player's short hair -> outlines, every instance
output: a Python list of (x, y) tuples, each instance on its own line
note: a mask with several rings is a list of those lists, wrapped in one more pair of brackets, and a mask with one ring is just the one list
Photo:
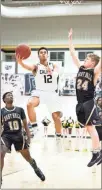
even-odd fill
[(96, 62), (95, 63), (95, 67), (97, 65), (100, 59), (101, 58), (97, 55), (93, 53), (89, 53), (88, 55), (87, 53), (87, 57), (90, 57), (92, 61)]
[(40, 47), (38, 50), (38, 54), (39, 56), (39, 52), (43, 49), (46, 50), (46, 51), (48, 55), (48, 49), (45, 47)]
[(2, 97), (4, 103), (6, 102), (4, 100), (7, 94), (10, 93), (12, 94), (12, 91), (10, 91), (5, 93), (4, 93)]

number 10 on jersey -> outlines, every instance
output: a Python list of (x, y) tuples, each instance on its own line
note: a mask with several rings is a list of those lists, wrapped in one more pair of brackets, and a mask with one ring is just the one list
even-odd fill
[(44, 75), (44, 83), (52, 83), (52, 75)]

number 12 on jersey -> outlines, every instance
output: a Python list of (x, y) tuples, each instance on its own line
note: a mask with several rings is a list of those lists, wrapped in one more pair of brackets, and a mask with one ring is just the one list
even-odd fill
[(44, 83), (52, 83), (52, 75), (44, 75)]

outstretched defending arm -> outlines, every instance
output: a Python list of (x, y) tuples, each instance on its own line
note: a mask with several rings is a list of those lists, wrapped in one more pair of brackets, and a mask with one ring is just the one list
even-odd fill
[(78, 68), (81, 66), (80, 60), (78, 58), (75, 53), (75, 49), (72, 42), (72, 36), (73, 32), (71, 28), (68, 34), (69, 46), (70, 53), (74, 63), (75, 63)]
[(101, 68), (102, 70), (102, 59), (100, 58), (99, 62), (95, 68), (94, 71), (94, 73), (100, 75), (102, 71)]
[(94, 73), (94, 84), (96, 85), (98, 79), (102, 71), (102, 59), (100, 57), (100, 60), (96, 67), (95, 66)]

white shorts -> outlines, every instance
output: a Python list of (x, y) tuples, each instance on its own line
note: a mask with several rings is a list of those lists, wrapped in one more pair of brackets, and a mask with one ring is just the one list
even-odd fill
[(51, 114), (55, 112), (60, 112), (60, 117), (62, 117), (63, 113), (62, 114), (62, 109), (61, 105), (59, 101), (59, 95), (58, 97), (57, 93), (53, 92), (47, 92), (38, 90), (34, 90), (33, 92), (32, 90), (31, 97), (39, 97), (40, 99), (40, 103), (42, 104), (46, 104), (46, 105), (48, 109), (48, 110)]

